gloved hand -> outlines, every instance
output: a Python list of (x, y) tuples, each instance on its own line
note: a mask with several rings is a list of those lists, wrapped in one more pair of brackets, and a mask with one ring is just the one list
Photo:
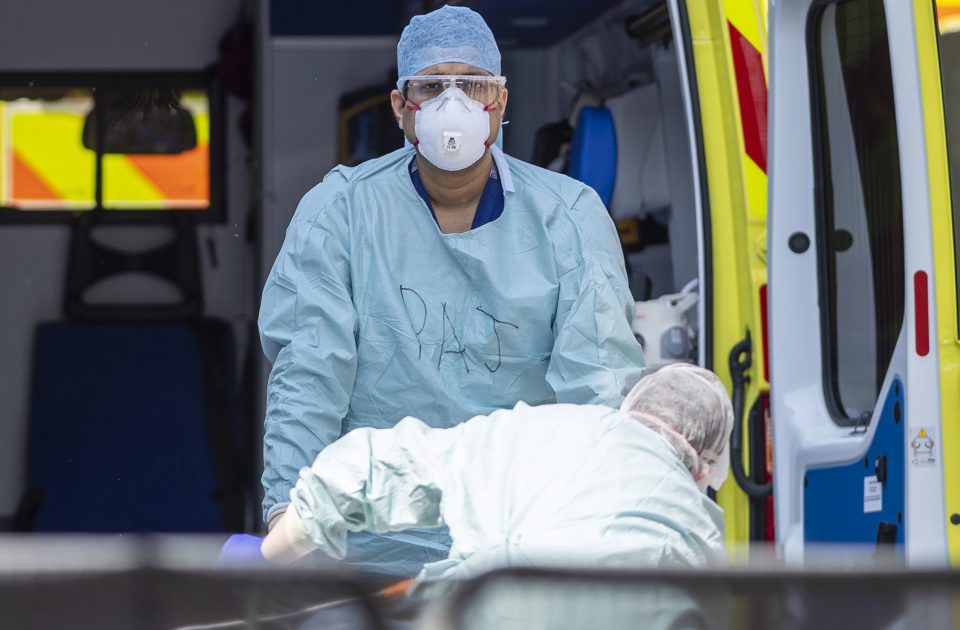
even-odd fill
[(218, 559), (218, 564), (222, 566), (231, 565), (247, 565), (267, 562), (261, 552), (260, 548), (263, 541), (262, 537), (246, 534), (232, 534), (222, 547)]

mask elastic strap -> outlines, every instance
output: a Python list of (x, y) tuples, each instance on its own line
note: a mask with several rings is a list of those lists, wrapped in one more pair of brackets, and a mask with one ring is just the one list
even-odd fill
[[(406, 109), (413, 111), (420, 111), (422, 110), (421, 106), (417, 105), (413, 103), (408, 100), (404, 99), (404, 105)], [(421, 142), (416, 137), (412, 145), (416, 147)]]
[[(483, 107), (483, 111), (486, 112), (492, 111), (496, 109), (496, 101), (493, 104)], [(485, 148), (488, 149), (490, 148), (491, 144), (489, 140), (485, 140), (484, 143)]]

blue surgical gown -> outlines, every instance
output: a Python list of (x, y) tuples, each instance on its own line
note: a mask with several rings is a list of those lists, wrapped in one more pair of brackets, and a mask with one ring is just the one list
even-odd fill
[[(273, 366), (268, 383), (264, 441), (264, 519), (286, 505), (300, 469), (311, 464), (320, 450), (357, 427), (388, 427), (410, 414), (435, 427), (447, 427), (520, 401), (533, 405), (557, 402), (617, 404), (642, 373), (643, 354), (631, 331), (632, 302), (616, 230), (597, 193), (580, 182), (509, 157), (492, 148), (504, 188), (505, 208), (499, 219), (463, 233), (443, 234), (411, 182), (407, 166), (415, 151), (407, 147), (352, 168), (337, 166), (302, 199), (265, 286), (259, 319), (262, 347)], [(449, 540), (443, 532), (413, 531), (385, 535), (359, 534), (352, 538), (347, 563), (358, 569), (388, 575), (415, 575), (423, 564), (447, 557)]]

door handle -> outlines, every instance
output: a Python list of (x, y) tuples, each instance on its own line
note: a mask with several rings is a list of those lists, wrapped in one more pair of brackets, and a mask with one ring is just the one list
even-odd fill
[(752, 366), (752, 343), (749, 330), (747, 330), (745, 338), (733, 346), (728, 356), (728, 364), (733, 385), (732, 394), (732, 401), (734, 416), (734, 421), (730, 439), (730, 461), (732, 473), (737, 483), (749, 497), (758, 499), (772, 496), (773, 487), (772, 480), (762, 484), (750, 480), (743, 467), (743, 428), (745, 401), (745, 389), (749, 380), (745, 372)]

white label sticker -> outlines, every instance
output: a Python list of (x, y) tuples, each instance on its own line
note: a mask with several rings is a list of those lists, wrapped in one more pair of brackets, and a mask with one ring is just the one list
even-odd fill
[(882, 511), (882, 484), (878, 481), (876, 476), (869, 476), (864, 478), (864, 488), (863, 513), (870, 513)]
[(910, 462), (912, 466), (919, 467), (936, 466), (936, 459), (937, 447), (934, 427), (912, 427), (909, 434), (910, 438), (909, 446), (910, 450)]
[(443, 150), (447, 153), (459, 153), (461, 149), (461, 142), (462, 132), (456, 131), (443, 131)]

